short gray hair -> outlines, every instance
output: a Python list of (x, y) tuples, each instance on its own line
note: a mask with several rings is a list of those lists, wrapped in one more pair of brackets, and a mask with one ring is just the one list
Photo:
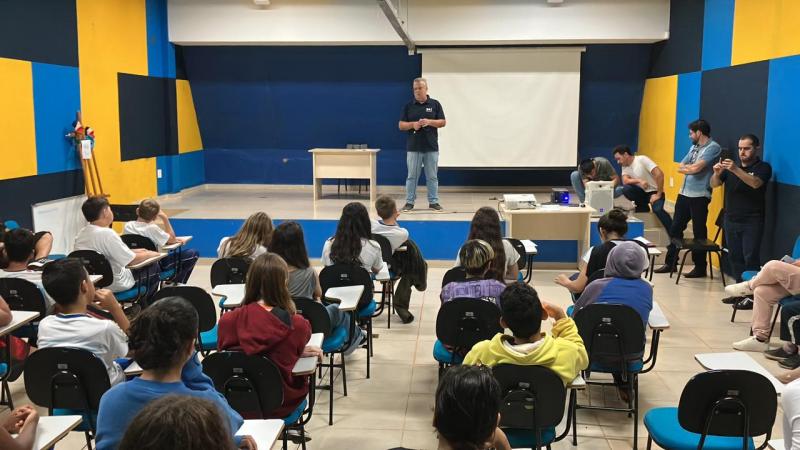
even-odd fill
[(426, 79), (422, 77), (419, 77), (414, 79), (412, 84), (423, 83), (424, 83), (426, 87), (428, 86), (427, 81)]

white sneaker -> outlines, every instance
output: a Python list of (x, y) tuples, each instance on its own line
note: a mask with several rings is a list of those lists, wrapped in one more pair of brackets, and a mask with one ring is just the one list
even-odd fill
[(755, 336), (751, 336), (743, 340), (733, 343), (733, 347), (735, 350), (753, 352), (763, 352), (769, 350), (769, 341), (761, 342), (757, 340)]
[(753, 290), (750, 286), (749, 281), (742, 281), (744, 282), (728, 285), (725, 287), (725, 291), (728, 295), (732, 296), (743, 297), (753, 294)]

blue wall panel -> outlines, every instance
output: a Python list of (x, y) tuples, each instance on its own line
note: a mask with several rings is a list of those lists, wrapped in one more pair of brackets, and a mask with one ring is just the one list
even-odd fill
[(730, 66), (731, 62), (732, 43), (735, 0), (705, 0), (705, 12), (703, 32), (702, 63), (702, 69), (706, 70)]
[(674, 161), (679, 162), (684, 158), (692, 144), (688, 136), (688, 124), (700, 117), (701, 72), (692, 72), (678, 75), (678, 85), (676, 115), (674, 149)]
[[(79, 71), (76, 67), (54, 65), (34, 62), (32, 66), (36, 148), (37, 152), (37, 173), (42, 174), (74, 170), (80, 167), (77, 152), (65, 136), (71, 129), (71, 124), (75, 119), (76, 111), (81, 110)], [(86, 118), (89, 125), (91, 125), (91, 118)]]
[(184, 189), (205, 183), (205, 159), (202, 151), (197, 151), (175, 155), (158, 156), (156, 160), (156, 168), (161, 171), (162, 177), (157, 180), (157, 187), (159, 195), (178, 192)]
[(769, 61), (769, 75), (768, 98), (766, 105), (766, 119), (764, 143), (764, 159), (772, 164), (774, 172), (775, 182), (800, 186), (800, 165), (798, 161), (798, 143), (800, 143), (800, 127), (797, 122), (800, 115), (800, 56), (786, 57)]
[(167, 0), (146, 0), (147, 54), (148, 52), (148, 74), (152, 77), (158, 77), (175, 78), (176, 74), (174, 45), (169, 42), (167, 23)]

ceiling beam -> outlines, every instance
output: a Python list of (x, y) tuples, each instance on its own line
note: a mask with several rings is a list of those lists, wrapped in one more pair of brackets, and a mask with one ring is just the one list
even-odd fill
[(398, 12), (390, 0), (376, 0), (379, 6), (400, 38), (408, 48), (409, 55), (415, 54), (416, 50), (416, 45), (403, 27), (403, 23), (398, 16)]

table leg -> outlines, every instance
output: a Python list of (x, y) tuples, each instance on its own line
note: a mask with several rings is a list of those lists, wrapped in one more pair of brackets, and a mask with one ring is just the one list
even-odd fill
[(313, 199), (315, 202), (321, 198), (322, 192), (322, 186), (321, 179), (315, 178), (314, 177), (313, 184)]

